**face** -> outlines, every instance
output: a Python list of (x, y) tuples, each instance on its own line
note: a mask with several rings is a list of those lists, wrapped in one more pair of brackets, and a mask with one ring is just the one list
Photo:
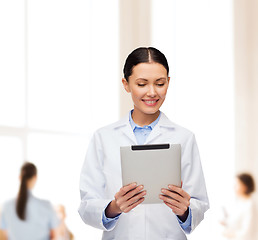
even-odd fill
[(31, 190), (32, 189), (33, 189), (35, 185), (37, 180), (37, 176), (36, 175), (34, 176), (30, 179), (27, 181), (27, 188)]
[(122, 79), (125, 90), (130, 93), (134, 104), (134, 112), (138, 112), (145, 115), (150, 115), (154, 114), (158, 112), (165, 99), (170, 80), (167, 75), (167, 72), (164, 66), (158, 63), (140, 63), (133, 68), (132, 74), (129, 78), (129, 83), (124, 79)]
[(246, 195), (246, 187), (237, 177), (235, 184), (235, 191), (238, 196), (242, 196)]

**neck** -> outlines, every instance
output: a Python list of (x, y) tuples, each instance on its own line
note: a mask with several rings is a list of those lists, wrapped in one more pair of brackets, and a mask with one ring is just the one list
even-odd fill
[(139, 109), (134, 108), (134, 110), (132, 114), (132, 118), (134, 122), (138, 125), (142, 127), (146, 125), (148, 125), (155, 121), (158, 117), (160, 113), (160, 111), (155, 112), (157, 113), (151, 114), (145, 114), (139, 111), (137, 110)]
[(246, 200), (250, 198), (250, 195), (245, 194), (241, 194), (240, 196), (239, 194), (239, 198), (243, 200)]

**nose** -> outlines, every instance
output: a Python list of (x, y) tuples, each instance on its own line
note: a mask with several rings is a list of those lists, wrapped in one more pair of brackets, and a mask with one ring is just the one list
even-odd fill
[(154, 86), (152, 85), (151, 84), (148, 90), (147, 95), (147, 96), (152, 98), (156, 96), (157, 94), (156, 95), (156, 90)]

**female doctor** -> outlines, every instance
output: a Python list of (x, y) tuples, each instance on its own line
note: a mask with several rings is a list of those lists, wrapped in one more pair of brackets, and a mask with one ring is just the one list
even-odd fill
[[(88, 147), (85, 161), (82, 168), (80, 182), (81, 203), (78, 212), (85, 223), (103, 230), (103, 235), (102, 239), (107, 240), (113, 239), (134, 240), (138, 239), (155, 240), (165, 239), (178, 240), (184, 240), (203, 219), (205, 211), (209, 208), (209, 204), (198, 150), (194, 134), (188, 130), (172, 122), (159, 110), (165, 99), (170, 80), (169, 75), (169, 68), (165, 55), (153, 47), (146, 48), (142, 47), (136, 49), (127, 57), (124, 67), (124, 77), (122, 81), (125, 90), (130, 93), (135, 107), (124, 118), (117, 122), (96, 131)], [(181, 144), (181, 167), (182, 187), (170, 185), (160, 191), (161, 204), (142, 204), (147, 193), (142, 185), (132, 183), (122, 187), (120, 157), (120, 146), (125, 146), (141, 144), (158, 144), (161, 143)]]

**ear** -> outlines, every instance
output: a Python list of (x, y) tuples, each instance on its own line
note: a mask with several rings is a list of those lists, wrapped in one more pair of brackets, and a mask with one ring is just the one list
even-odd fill
[(130, 89), (129, 84), (125, 78), (122, 78), (122, 82), (125, 90), (127, 90), (125, 91), (129, 93), (130, 91), (131, 93)]
[(168, 77), (168, 85), (170, 82), (170, 77)]

